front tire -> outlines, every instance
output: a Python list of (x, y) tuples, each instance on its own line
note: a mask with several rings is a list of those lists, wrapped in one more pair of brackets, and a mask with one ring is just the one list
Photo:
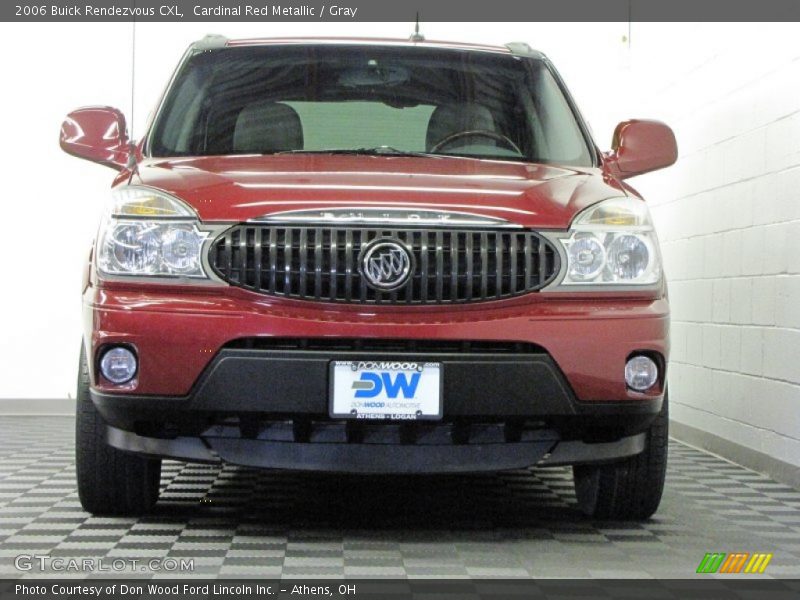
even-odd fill
[(668, 448), (668, 392), (665, 393), (661, 411), (648, 430), (646, 436), (646, 448), (642, 453), (610, 464), (594, 465), (574, 465), (573, 470), (576, 495), (580, 509), (589, 516), (600, 519), (631, 520), (645, 520), (655, 513), (660, 503), (664, 486), (666, 472)]
[(140, 515), (151, 509), (157, 501), (160, 483), (161, 460), (123, 452), (108, 445), (105, 440), (105, 423), (91, 400), (89, 392), (90, 377), (85, 350), (82, 345), (81, 351), (77, 390), (76, 441), (76, 472), (79, 498), (84, 509), (92, 514), (126, 516)]

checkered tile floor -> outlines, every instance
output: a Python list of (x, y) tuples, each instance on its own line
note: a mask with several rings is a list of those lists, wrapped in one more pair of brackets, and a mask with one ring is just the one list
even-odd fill
[[(800, 578), (800, 493), (766, 477), (673, 441), (665, 496), (658, 514), (647, 523), (599, 522), (584, 518), (576, 509), (570, 470), (562, 468), (486, 475), (443, 477), (349, 477), (267, 472), (165, 462), (161, 499), (154, 514), (140, 519), (91, 517), (80, 508), (74, 483), (73, 420), (65, 417), (3, 417), (0, 421), (0, 577), (19, 576), (13, 558), (22, 554), (105, 559), (194, 558), (194, 576), (319, 578), (331, 576), (366, 577), (690, 577), (706, 552), (774, 552), (766, 576)], [(148, 570), (140, 575), (160, 576)]]

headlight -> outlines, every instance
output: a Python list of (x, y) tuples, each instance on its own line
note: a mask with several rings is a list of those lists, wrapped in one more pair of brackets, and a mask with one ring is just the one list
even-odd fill
[(567, 262), (565, 276), (560, 285), (652, 285), (660, 280), (662, 269), (657, 237), (646, 205), (643, 201), (625, 197), (607, 200), (589, 208), (576, 218), (571, 228), (571, 236), (560, 240), (566, 250)]
[(604, 247), (600, 241), (592, 234), (576, 236), (572, 239), (568, 247), (568, 255), (569, 273), (570, 277), (576, 281), (589, 281), (595, 279), (600, 273), (605, 266), (606, 258), (606, 252)]
[(196, 215), (189, 207), (177, 199), (155, 190), (130, 186), (114, 191), (110, 210), (102, 222), (98, 238), (98, 268), (103, 274), (114, 275), (206, 278), (201, 259), (202, 246), (208, 234), (199, 230)]

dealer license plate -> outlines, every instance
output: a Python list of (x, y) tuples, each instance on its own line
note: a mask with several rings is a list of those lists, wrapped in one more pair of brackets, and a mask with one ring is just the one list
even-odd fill
[(330, 403), (330, 416), (335, 418), (401, 420), (442, 419), (442, 392), (441, 363), (404, 361), (367, 360), (363, 361), (333, 361), (330, 367), (331, 384)]

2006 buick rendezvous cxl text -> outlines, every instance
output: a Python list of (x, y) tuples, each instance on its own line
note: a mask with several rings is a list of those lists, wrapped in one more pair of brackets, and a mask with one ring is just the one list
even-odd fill
[(601, 154), (557, 73), (544, 55), (519, 42), (498, 47), (420, 41), (275, 39), (233, 41), (211, 35), (189, 47), (140, 142), (128, 141), (124, 116), (117, 109), (87, 106), (68, 114), (59, 139), (65, 152), (118, 169), (83, 281), (84, 333), (78, 386), (77, 479), (84, 509), (99, 514), (141, 514), (157, 501), (162, 457), (280, 469), (397, 474), (473, 472), (572, 464), (579, 505), (594, 517), (643, 519), (654, 513), (662, 496), (667, 452), (668, 299), (657, 239), (645, 202), (624, 179), (673, 164), (677, 156), (676, 140), (666, 124), (635, 119), (618, 125), (610, 152)]

